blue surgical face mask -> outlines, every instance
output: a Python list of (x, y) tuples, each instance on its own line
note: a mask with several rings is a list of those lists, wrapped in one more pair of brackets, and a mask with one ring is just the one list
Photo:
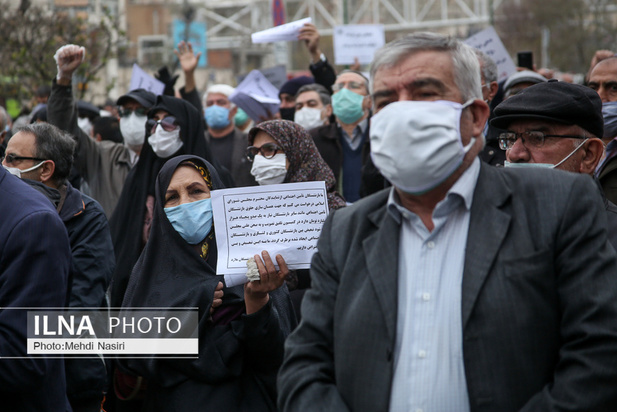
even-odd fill
[(206, 238), (212, 227), (213, 220), (211, 198), (201, 200), (172, 207), (164, 208), (166, 214), (168, 219), (174, 228), (188, 244), (197, 244)]
[(606, 102), (602, 104), (602, 111), (604, 122), (604, 131), (603, 138), (612, 138), (617, 137), (617, 102)]
[(205, 109), (205, 119), (208, 127), (215, 130), (223, 129), (230, 125), (229, 114), (230, 110), (224, 107), (213, 105)]
[(363, 104), (364, 96), (351, 91), (347, 88), (343, 88), (332, 96), (332, 105), (335, 116), (342, 122), (346, 124), (352, 124), (361, 118), (364, 114)]

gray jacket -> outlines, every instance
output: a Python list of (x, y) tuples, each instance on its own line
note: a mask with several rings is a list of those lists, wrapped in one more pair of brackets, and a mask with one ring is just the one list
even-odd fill
[(123, 144), (106, 141), (98, 142), (85, 134), (77, 125), (77, 110), (71, 86), (59, 86), (54, 78), (52, 86), (52, 91), (47, 104), (48, 116), (49, 123), (74, 135), (78, 145), (75, 156), (74, 165), (80, 174), (89, 185), (92, 197), (100, 203), (104, 210), (107, 217), (111, 216), (120, 196), (124, 182), (132, 166), (130, 159), (130, 149)]

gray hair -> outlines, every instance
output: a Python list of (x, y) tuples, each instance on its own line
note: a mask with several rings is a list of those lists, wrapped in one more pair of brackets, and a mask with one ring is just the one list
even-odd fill
[(76, 143), (71, 135), (48, 123), (41, 122), (31, 124), (23, 127), (18, 130), (21, 132), (29, 133), (35, 136), (35, 146), (33, 152), (34, 157), (53, 161), (55, 165), (54, 173), (51, 180), (58, 185), (62, 184), (68, 179), (73, 163), (73, 155), (76, 145)]
[(319, 95), (321, 102), (324, 106), (331, 104), (331, 96), (327, 89), (321, 84), (314, 83), (312, 84), (308, 84), (301, 87), (296, 94), (296, 100), (299, 95), (305, 92), (314, 91)]
[(599, 138), (585, 129), (578, 125), (572, 125), (576, 128), (574, 128), (574, 133), (580, 134), (583, 138), (576, 138), (570, 139), (568, 140), (572, 140), (572, 149), (574, 150), (586, 140), (588, 139)]
[(338, 73), (337, 78), (343, 74), (347, 73), (351, 73), (359, 75), (363, 80), (366, 89), (370, 94), (370, 83), (369, 81), (363, 73), (359, 71), (350, 69), (346, 69)]
[(493, 59), (483, 52), (477, 49), (473, 49), (479, 61), (482, 75), (485, 79), (485, 83), (489, 84), (497, 81), (498, 77), (498, 69), (496, 64)]
[(463, 101), (482, 98), (479, 62), (471, 47), (452, 37), (428, 32), (422, 32), (409, 35), (387, 44), (376, 52), (370, 70), (371, 79), (374, 79), (376, 72), (380, 69), (386, 67), (392, 67), (398, 64), (404, 59), (417, 52), (424, 51), (433, 51), (449, 53), (452, 59), (454, 75), (454, 81), (462, 96)]
[(5, 129), (8, 124), (8, 114), (4, 107), (2, 106), (0, 106), (0, 133), (2, 133)]

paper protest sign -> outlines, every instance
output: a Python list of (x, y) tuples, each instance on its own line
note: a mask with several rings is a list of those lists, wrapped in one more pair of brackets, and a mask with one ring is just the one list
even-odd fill
[(254, 33), (251, 36), (253, 43), (264, 43), (288, 41), (297, 41), (300, 29), (305, 23), (312, 23), (311, 17), (299, 20), (278, 26)]
[(147, 73), (136, 64), (133, 65), (131, 80), (129, 90), (144, 89), (153, 93), (156, 95), (160, 95), (163, 94), (165, 87), (164, 83), (163, 83)]
[(369, 64), (373, 60), (374, 52), (385, 44), (384, 25), (344, 25), (335, 27), (333, 33), (333, 38), (335, 63), (339, 65), (353, 64), (356, 56), (361, 64)]
[(512, 74), (516, 72), (516, 66), (510, 56), (493, 27), (492, 26), (468, 38), (465, 43), (483, 52), (492, 59), (496, 63), (498, 70), (498, 82), (504, 80)]
[(307, 182), (216, 190), (211, 192), (212, 204), (218, 254), (217, 265), (217, 274), (225, 275), (226, 285), (230, 282), (246, 283), (247, 260), (256, 254), (260, 255), (263, 250), (267, 250), (276, 265), (275, 255), (281, 254), (290, 269), (300, 269), (309, 268), (324, 221), (329, 213), (325, 183), (321, 182)]
[[(282, 87), (283, 84), (287, 81), (286, 66), (282, 64), (276, 66), (264, 69), (259, 70), (270, 83), (278, 90)], [(241, 83), (245, 79), (248, 74), (244, 74), (237, 77), (238, 83)]]
[(245, 111), (250, 118), (256, 122), (258, 122), (270, 117), (278, 112), (280, 103), (278, 96), (278, 89), (271, 84), (259, 70), (252, 70), (236, 88), (234, 92), (228, 97), (232, 102)]

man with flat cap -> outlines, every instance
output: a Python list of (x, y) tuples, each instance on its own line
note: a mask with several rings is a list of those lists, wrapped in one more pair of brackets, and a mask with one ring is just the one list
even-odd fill
[(73, 74), (81, 63), (85, 52), (84, 48), (74, 45), (65, 45), (56, 52), (58, 75), (52, 85), (52, 92), (48, 102), (48, 121), (59, 128), (73, 134), (78, 143), (74, 166), (90, 187), (90, 195), (100, 203), (108, 218), (112, 215), (120, 195), (125, 179), (132, 167), (137, 162), (145, 137), (146, 131), (147, 111), (154, 105), (156, 98), (154, 94), (143, 89), (132, 90), (118, 99), (120, 119), (120, 128), (125, 144), (108, 141), (96, 141), (81, 131), (77, 124), (77, 116), (71, 84)]
[[(506, 131), (499, 135), (500, 148), (506, 151), (505, 167), (538, 167), (553, 168), (592, 176), (604, 153), (604, 145), (599, 136), (603, 135), (602, 101), (595, 91), (585, 86), (551, 80), (530, 87), (504, 101), (495, 108), (495, 115), (490, 124)], [(613, 246), (617, 248), (617, 206), (604, 198), (608, 218), (609, 238)]]

